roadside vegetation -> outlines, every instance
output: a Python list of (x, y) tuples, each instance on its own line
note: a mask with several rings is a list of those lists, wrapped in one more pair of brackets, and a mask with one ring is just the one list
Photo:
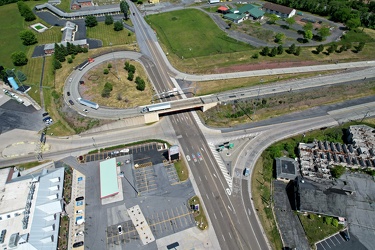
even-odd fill
[[(272, 212), (273, 203), (272, 202), (272, 183), (275, 178), (274, 173), (274, 159), (283, 156), (289, 157), (293, 158), (297, 156), (297, 147), (300, 142), (308, 143), (317, 140), (322, 140), (344, 143), (344, 137), (345, 129), (352, 125), (365, 124), (372, 127), (375, 127), (375, 119), (367, 119), (362, 122), (363, 123), (355, 122), (346, 123), (338, 127), (328, 128), (306, 132), (305, 136), (299, 135), (274, 143), (264, 151), (258, 160), (254, 168), (252, 176), (251, 188), (252, 192), (251, 195), (253, 199), (254, 205), (261, 221), (263, 227), (273, 249), (281, 249), (282, 245), (278, 230), (276, 226), (276, 222)], [(327, 229), (319, 229), (324, 221), (325, 219), (312, 215), (310, 220), (302, 215), (301, 221), (311, 244), (341, 229), (341, 226), (331, 226), (332, 222), (327, 225)]]
[(198, 196), (193, 196), (189, 201), (189, 206), (194, 205), (194, 206), (198, 204), (199, 208), (198, 210), (193, 210), (193, 214), (196, 224), (196, 225), (200, 230), (204, 230), (207, 229), (208, 225), (208, 222), (202, 206), (202, 205)]
[[(336, 103), (352, 99), (374, 95), (375, 94), (374, 81), (364, 81), (355, 83), (325, 87), (321, 88), (317, 91), (316, 89), (297, 92), (293, 91), (266, 97), (242, 100), (220, 104), (204, 112), (199, 112), (200, 116), (207, 126), (218, 127), (226, 127), (235, 126), (241, 124), (254, 122), (283, 115), (289, 113), (308, 109), (314, 107), (323, 105)], [(219, 89), (231, 86), (230, 80), (220, 81), (220, 84), (203, 84), (199, 87), (209, 92), (214, 85)], [(277, 76), (270, 76), (266, 78), (269, 81), (277, 81)], [(260, 84), (259, 82), (251, 83), (252, 79), (247, 84)], [(236, 87), (236, 82), (232, 85)], [(207, 89), (202, 87), (207, 85)]]
[(324, 239), (325, 238), (342, 230), (344, 227), (343, 225), (338, 223), (338, 219), (327, 216), (323, 216), (310, 213), (311, 214), (304, 214), (298, 213), (298, 216), (306, 234), (310, 246), (313, 246), (316, 242)]

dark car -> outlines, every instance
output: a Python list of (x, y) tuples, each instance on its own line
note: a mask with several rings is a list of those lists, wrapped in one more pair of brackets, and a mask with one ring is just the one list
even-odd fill
[(71, 100), (69, 100), (69, 103), (72, 105), (74, 105), (74, 102)]
[(70, 96), (70, 92), (67, 92), (67, 96)]
[(350, 239), (350, 238), (346, 232), (343, 231), (340, 233), (345, 240), (345, 241), (349, 241)]
[(79, 81), (80, 84), (84, 84), (84, 81), (80, 80), (82, 81)]
[(73, 248), (76, 248), (84, 245), (84, 242), (82, 241), (78, 242), (77, 242), (73, 244)]
[(44, 117), (50, 115), (48, 114), (50, 113), (46, 112), (41, 115)]
[(84, 200), (84, 197), (82, 196), (79, 197), (78, 198), (77, 196), (76, 201), (80, 201)]
[(4, 243), (5, 236), (6, 232), (6, 229), (4, 229), (1, 231), (0, 240), (0, 244)]

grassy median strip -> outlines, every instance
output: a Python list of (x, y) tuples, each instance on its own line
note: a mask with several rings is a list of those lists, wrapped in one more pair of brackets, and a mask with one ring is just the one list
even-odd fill
[(198, 206), (198, 210), (194, 209), (193, 215), (197, 226), (199, 229), (203, 230), (207, 229), (208, 225), (207, 219), (203, 210), (202, 205), (198, 196), (193, 196), (189, 201), (189, 206), (193, 206), (192, 205), (196, 208), (197, 204)]

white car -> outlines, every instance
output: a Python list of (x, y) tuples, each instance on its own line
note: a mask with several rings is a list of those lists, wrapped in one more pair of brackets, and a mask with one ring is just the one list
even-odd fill
[(122, 235), (123, 233), (121, 224), (120, 226), (119, 224), (118, 229), (119, 235)]
[(186, 155), (187, 162), (188, 161), (192, 160), (191, 159), (189, 155)]

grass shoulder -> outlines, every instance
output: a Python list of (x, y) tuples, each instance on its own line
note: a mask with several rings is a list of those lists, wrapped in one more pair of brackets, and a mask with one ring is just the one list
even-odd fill
[(198, 205), (198, 210), (193, 209), (193, 214), (196, 224), (196, 225), (200, 230), (204, 230), (207, 229), (208, 225), (208, 222), (203, 208), (199, 198), (198, 196), (195, 196), (190, 199), (189, 200), (189, 206), (193, 205), (194, 207)]

